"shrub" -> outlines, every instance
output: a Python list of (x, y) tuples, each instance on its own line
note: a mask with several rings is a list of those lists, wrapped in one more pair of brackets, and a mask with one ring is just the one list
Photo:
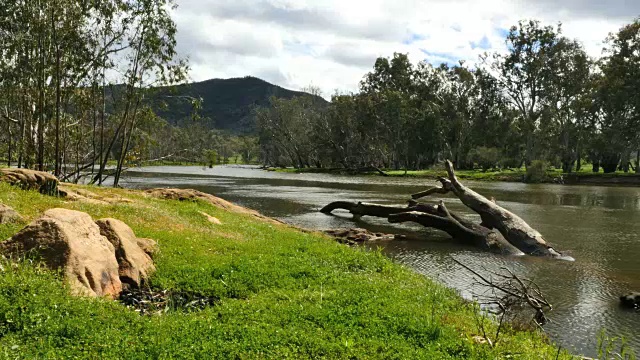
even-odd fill
[(535, 160), (528, 166), (527, 166), (525, 178), (525, 182), (530, 183), (538, 183), (543, 182), (546, 178), (546, 171), (548, 167), (548, 163), (542, 160)]
[(501, 153), (499, 149), (494, 147), (479, 147), (471, 150), (468, 155), (468, 162), (472, 164), (477, 164), (485, 171), (486, 171), (497, 166), (501, 156)]

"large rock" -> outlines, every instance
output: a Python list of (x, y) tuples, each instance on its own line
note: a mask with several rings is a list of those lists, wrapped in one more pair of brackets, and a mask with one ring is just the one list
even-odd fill
[(10, 207), (3, 204), (0, 204), (0, 224), (15, 223), (24, 221), (23, 220), (23, 218), (14, 210)]
[(58, 187), (59, 181), (55, 176), (46, 172), (32, 170), (20, 168), (4, 168), (0, 170), (0, 181), (6, 182), (26, 190), (37, 190), (43, 194), (52, 195), (58, 195)]
[(115, 256), (115, 249), (107, 239), (100, 234), (100, 229), (88, 214), (76, 211), (56, 208), (46, 211), (43, 216), (34, 221), (10, 239), (0, 244), (0, 251), (7, 255), (21, 256), (27, 253), (33, 253), (45, 263), (51, 269), (61, 270), (74, 295), (117, 297), (122, 289), (118, 273), (118, 263)]
[(100, 233), (108, 239), (115, 249), (115, 255), (118, 263), (120, 280), (122, 283), (135, 288), (139, 288), (149, 277), (156, 270), (151, 258), (138, 244), (137, 239), (133, 231), (128, 225), (121, 221), (116, 219), (107, 218), (96, 221), (100, 229)]

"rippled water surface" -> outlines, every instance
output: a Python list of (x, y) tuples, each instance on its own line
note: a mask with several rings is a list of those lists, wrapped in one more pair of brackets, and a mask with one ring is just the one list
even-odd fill
[[(397, 241), (378, 244), (392, 257), (418, 271), (460, 291), (466, 297), (472, 278), (451, 260), (452, 256), (475, 269), (498, 269), (505, 266), (536, 281), (554, 306), (545, 329), (557, 343), (577, 353), (594, 356), (599, 331), (604, 328), (609, 334), (625, 337), (640, 356), (640, 312), (619, 308), (618, 295), (631, 290), (640, 291), (640, 188), (622, 187), (531, 185), (516, 183), (465, 183), (485, 196), (494, 196), (500, 205), (518, 214), (541, 233), (554, 247), (575, 258), (575, 262), (525, 257), (515, 258), (485, 253), (453, 243), (446, 234), (416, 226), (387, 224), (385, 220), (366, 217), (355, 223), (347, 213), (329, 216), (317, 212), (321, 207), (336, 200), (377, 202), (383, 204), (404, 204), (410, 195), (434, 184), (430, 180), (410, 178), (389, 178), (370, 176), (344, 176), (324, 174), (296, 174), (269, 172), (250, 167), (224, 166), (211, 169), (199, 167), (150, 167), (128, 172), (122, 185), (135, 188), (168, 187), (193, 188), (213, 194), (293, 224), (309, 228), (324, 229), (346, 227), (364, 227), (375, 231), (398, 232), (418, 232), (428, 235), (429, 241)], [(453, 197), (445, 196), (449, 209), (473, 218), (478, 217)]]

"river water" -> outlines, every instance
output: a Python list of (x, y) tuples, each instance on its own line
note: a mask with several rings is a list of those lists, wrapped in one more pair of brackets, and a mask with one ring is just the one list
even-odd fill
[[(366, 217), (354, 222), (346, 212), (330, 216), (317, 212), (321, 207), (336, 200), (376, 202), (383, 204), (405, 204), (410, 194), (434, 185), (434, 181), (415, 178), (390, 178), (371, 176), (347, 176), (324, 174), (299, 174), (270, 172), (247, 166), (220, 166), (212, 168), (158, 166), (127, 171), (122, 186), (134, 188), (171, 187), (199, 189), (298, 226), (316, 229), (363, 227), (374, 231), (394, 233), (416, 232), (426, 237), (427, 241), (394, 241), (375, 244), (389, 256), (419, 272), (458, 290), (464, 297), (471, 297), (469, 290), (473, 281), (470, 274), (452, 261), (451, 256), (477, 270), (496, 270), (505, 267), (536, 281), (555, 308), (548, 314), (551, 321), (544, 328), (555, 342), (574, 353), (595, 356), (600, 331), (604, 329), (609, 336), (624, 336), (633, 350), (640, 356), (640, 312), (620, 308), (618, 296), (631, 290), (640, 291), (640, 188), (627, 187), (577, 186), (542, 184), (471, 182), (464, 183), (483, 195), (495, 197), (500, 205), (518, 214), (541, 233), (557, 249), (577, 260), (573, 262), (529, 257), (510, 257), (483, 252), (451, 242), (446, 234), (419, 226), (386, 224), (386, 220)], [(472, 219), (479, 218), (455, 198), (447, 195), (443, 198), (449, 209)]]

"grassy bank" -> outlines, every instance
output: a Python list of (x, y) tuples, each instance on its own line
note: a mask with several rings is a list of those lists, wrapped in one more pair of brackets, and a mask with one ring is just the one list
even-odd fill
[[(583, 167), (582, 171), (569, 174), (563, 173), (561, 169), (551, 169), (547, 170), (541, 182), (546, 183), (555, 183), (562, 176), (566, 182), (568, 177), (572, 177), (572, 179), (577, 179), (576, 183), (581, 183), (583, 179), (589, 179), (590, 183), (616, 184), (616, 179), (638, 177), (638, 183), (640, 186), (640, 175), (633, 173), (626, 173), (619, 171), (614, 173), (606, 174), (602, 172), (597, 173), (593, 173), (590, 168)], [(486, 171), (478, 170), (456, 170), (456, 176), (462, 180), (484, 181), (524, 182), (526, 171), (524, 167), (519, 169), (499, 170), (490, 170)], [(412, 170), (407, 171), (403, 170), (390, 170), (388, 169), (383, 171), (390, 177), (411, 177), (432, 179), (436, 179), (442, 176), (446, 177), (446, 171), (442, 169)], [(330, 169), (306, 168), (302, 169), (286, 168), (272, 168), (271, 171), (294, 173), (330, 173), (337, 174), (344, 173), (344, 170)], [(364, 175), (380, 176), (376, 170), (360, 174)]]
[[(172, 310), (160, 315), (142, 316), (114, 301), (69, 297), (58, 276), (27, 261), (16, 265), (2, 259), (0, 270), (0, 356), (4, 358), (116, 358), (137, 359), (160, 358), (287, 358), (484, 359), (510, 358), (525, 359), (556, 358), (557, 349), (537, 333), (504, 330), (496, 347), (475, 342), (472, 336), (479, 335), (478, 316), (472, 305), (464, 302), (452, 291), (389, 260), (379, 252), (350, 248), (319, 234), (304, 233), (285, 226), (268, 224), (245, 215), (230, 213), (203, 202), (183, 202), (153, 199), (134, 191), (91, 188), (97, 195), (121, 195), (134, 202), (105, 205), (71, 202), (13, 188), (0, 183), (0, 202), (9, 205), (31, 220), (49, 208), (60, 207), (85, 211), (95, 218), (114, 217), (129, 223), (138, 236), (153, 238), (159, 242), (160, 252), (156, 259), (158, 271), (152, 278), (153, 288), (193, 292), (219, 299), (215, 305), (199, 311)], [(0, 225), (0, 239), (6, 239), (23, 228), (24, 224)], [(204, 211), (220, 219), (223, 225), (212, 225), (198, 211)], [(563, 352), (559, 358), (570, 358)]]

